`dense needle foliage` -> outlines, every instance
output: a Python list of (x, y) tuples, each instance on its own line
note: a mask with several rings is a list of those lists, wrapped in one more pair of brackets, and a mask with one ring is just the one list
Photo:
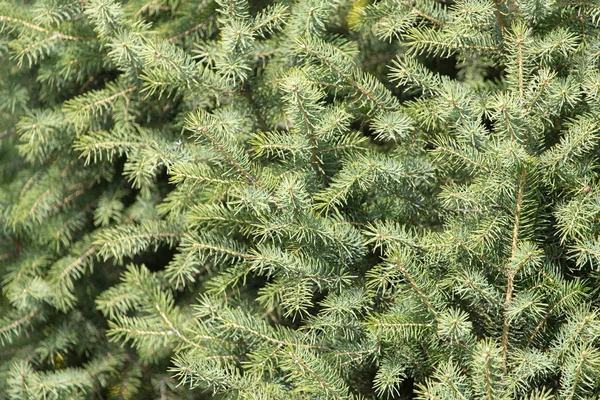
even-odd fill
[(556, 399), (598, 398), (600, 394), (600, 273), (600, 0), (545, 0), (66, 0), (0, 1), (0, 399)]

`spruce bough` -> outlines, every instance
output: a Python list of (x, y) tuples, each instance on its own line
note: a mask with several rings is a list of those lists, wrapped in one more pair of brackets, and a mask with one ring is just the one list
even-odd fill
[(598, 295), (600, 255), (599, 143), (600, 139), (600, 2), (559, 0), (449, 0), (313, 0), (281, 1), (213, 0), (44, 0), (27, 2), (2, 0), (0, 4), (0, 266), (0, 399), (401, 399), (579, 399), (600, 397), (600, 324)]

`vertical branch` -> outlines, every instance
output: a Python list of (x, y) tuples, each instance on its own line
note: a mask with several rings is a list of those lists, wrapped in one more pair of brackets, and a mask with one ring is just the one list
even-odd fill
[[(504, 306), (504, 316), (501, 339), (502, 355), (504, 370), (506, 370), (508, 347), (509, 326), (508, 307), (512, 299), (514, 287), (514, 279), (516, 271), (507, 268), (505, 272), (507, 279), (507, 285)], [(519, 186), (516, 203), (515, 220), (513, 228), (511, 248), (511, 262), (514, 258), (517, 250), (517, 246), (522, 208), (524, 189), (527, 171), (523, 167), (519, 180)]]
[(491, 366), (491, 356), (488, 352), (488, 354), (486, 354), (485, 363), (485, 376), (486, 396), (486, 400), (491, 400), (493, 399), (493, 395), (492, 378), (490, 370)]
[(519, 98), (521, 102), (523, 100), (524, 90), (523, 88), (524, 84), (523, 79), (524, 81), (523, 72), (523, 51), (522, 47), (523, 43), (523, 39), (519, 34), (516, 38), (515, 42), (517, 46), (517, 60), (518, 78), (518, 82)]
[(301, 112), (302, 120), (307, 128), (307, 134), (311, 147), (311, 162), (316, 173), (321, 179), (323, 187), (326, 187), (328, 183), (328, 178), (325, 172), (322, 167), (322, 162), (317, 153), (318, 145), (317, 139), (313, 133), (314, 127), (312, 123), (309, 118), (309, 114), (304, 107), (300, 99), (299, 91), (297, 87), (294, 87), (295, 96), (298, 108)]

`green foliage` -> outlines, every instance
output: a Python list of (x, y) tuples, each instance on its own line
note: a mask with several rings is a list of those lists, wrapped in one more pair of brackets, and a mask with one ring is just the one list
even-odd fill
[(0, 197), (0, 399), (539, 399), (584, 399), (600, 397), (600, 328), (598, 295), (600, 256), (600, 200), (598, 158), (600, 131), (600, 3), (557, 0), (461, 0), (442, 2), (427, 0), (83, 0), (0, 1)]

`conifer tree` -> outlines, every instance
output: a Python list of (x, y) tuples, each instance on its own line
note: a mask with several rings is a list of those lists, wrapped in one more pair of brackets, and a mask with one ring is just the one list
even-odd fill
[(0, 333), (0, 399), (544, 399), (583, 399), (600, 397), (600, 319), (599, 311), (600, 221), (600, 2), (596, 0), (376, 0), (0, 0)]

